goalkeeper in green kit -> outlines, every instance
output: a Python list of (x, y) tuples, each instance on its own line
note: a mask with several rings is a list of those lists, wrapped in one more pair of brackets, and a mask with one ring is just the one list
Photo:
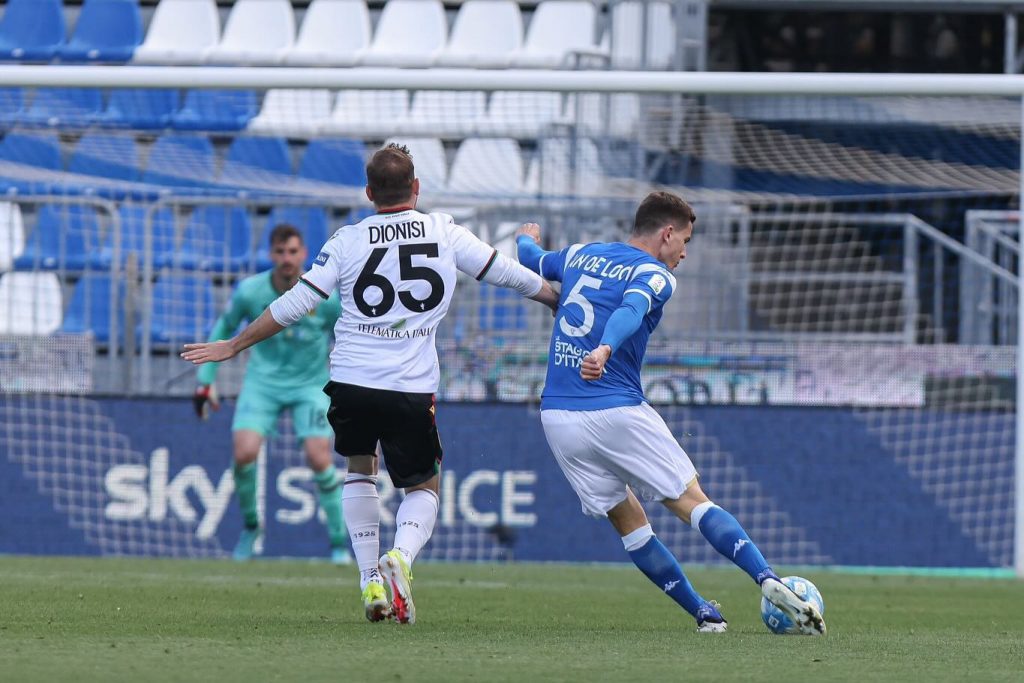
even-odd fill
[[(254, 555), (256, 542), (262, 534), (257, 508), (257, 457), (265, 438), (272, 433), (283, 410), (291, 410), (295, 430), (314, 475), (320, 504), (325, 513), (334, 564), (350, 563), (347, 533), (342, 515), (340, 490), (341, 480), (336, 471), (329, 440), (333, 433), (326, 416), (330, 399), (322, 390), (329, 380), (327, 360), (330, 349), (330, 337), (340, 313), (340, 304), (336, 293), (283, 333), (255, 345), (252, 349), (232, 423), (235, 485), (244, 521), (244, 528), (233, 553), (235, 560), (248, 560)], [(210, 336), (210, 341), (229, 339), (242, 322), (251, 322), (261, 315), (267, 306), (297, 283), (308, 253), (300, 232), (294, 226), (283, 224), (275, 227), (269, 235), (272, 269), (240, 281), (233, 295), (228, 309), (217, 321)], [(219, 406), (213, 386), (218, 365), (210, 362), (199, 369), (194, 404), (197, 414), (204, 419), (211, 408), (217, 410)]]

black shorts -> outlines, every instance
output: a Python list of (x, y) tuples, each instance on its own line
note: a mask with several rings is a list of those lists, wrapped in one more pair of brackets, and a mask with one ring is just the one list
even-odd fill
[(435, 396), (428, 393), (410, 393), (370, 388), (330, 381), (323, 390), (332, 400), (326, 416), (335, 433), (335, 450), (342, 456), (374, 455), (379, 441), (389, 475), (395, 487), (406, 488), (424, 483), (439, 472), (443, 455), (435, 420)]

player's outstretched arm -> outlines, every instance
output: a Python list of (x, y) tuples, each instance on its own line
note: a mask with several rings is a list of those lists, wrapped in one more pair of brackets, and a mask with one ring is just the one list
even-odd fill
[(218, 362), (230, 359), (247, 348), (274, 335), (286, 327), (276, 321), (269, 307), (251, 324), (244, 329), (240, 334), (228, 340), (202, 343), (186, 344), (180, 356), (185, 360), (197, 365), (210, 362)]
[(543, 276), (541, 265), (543, 257), (549, 253), (540, 247), (540, 226), (535, 223), (525, 223), (516, 232), (517, 256), (520, 264)]

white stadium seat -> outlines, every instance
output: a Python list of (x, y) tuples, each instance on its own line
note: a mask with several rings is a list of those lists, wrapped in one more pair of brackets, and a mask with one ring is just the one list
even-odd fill
[(587, 0), (546, 0), (537, 5), (530, 22), (524, 45), (510, 54), (509, 66), (524, 68), (563, 68), (572, 66), (572, 51), (582, 50), (592, 54), (597, 48), (595, 42), (596, 12), (594, 4)]
[[(617, 3), (612, 11), (611, 24), (611, 64), (614, 69), (669, 69), (672, 65), (676, 41), (676, 28), (672, 15), (671, 5), (667, 2), (647, 2), (630, 1)], [(645, 3), (647, 7), (647, 30), (645, 35), (642, 23)], [(646, 64), (645, 59), (644, 46), (646, 46)]]
[(456, 152), (449, 174), (448, 189), (449, 193), (496, 196), (519, 195), (523, 190), (523, 158), (518, 144), (514, 139), (496, 138), (470, 138), (463, 141)]
[(555, 92), (535, 92), (499, 91), (492, 94), (487, 115), (479, 124), (478, 132), (482, 134), (523, 138), (536, 138), (555, 122), (564, 121), (563, 94)]
[(236, 0), (227, 21), (221, 42), (207, 53), (206, 62), (216, 64), (279, 64), (284, 55), (293, 45), (295, 38), (295, 17), (290, 0)]
[(476, 68), (500, 68), (508, 65), (510, 54), (521, 47), (523, 39), (523, 26), (521, 13), (518, 3), (512, 0), (469, 0), (462, 4), (456, 17), (448, 44), (441, 52), (436, 62), (437, 66)]
[(441, 2), (437, 0), (389, 0), (381, 13), (371, 46), (363, 53), (361, 63), (370, 66), (414, 67), (427, 67), (433, 64), (447, 39), (447, 19)]
[(384, 137), (395, 133), (394, 121), (403, 119), (407, 116), (409, 96), (406, 90), (344, 90), (339, 93), (330, 119), (324, 125), (322, 132), (333, 135), (374, 136)]
[(300, 138), (311, 137), (318, 133), (331, 116), (333, 97), (332, 91), (324, 89), (271, 89), (266, 94), (259, 114), (248, 125), (250, 132)]
[(395, 121), (395, 130), (401, 134), (415, 136), (429, 135), (444, 138), (462, 138), (472, 135), (476, 130), (486, 111), (486, 94), (479, 91), (430, 91), (424, 90), (414, 94), (409, 112), (406, 118)]
[(197, 64), (203, 61), (208, 51), (216, 45), (220, 37), (220, 21), (215, 0), (161, 0), (154, 13), (145, 40), (135, 51), (133, 61), (137, 63), (156, 64)]
[(560, 196), (580, 195), (585, 196), (593, 196), (601, 194), (604, 175), (601, 165), (597, 146), (593, 140), (586, 138), (574, 140), (567, 138), (548, 138), (542, 140), (535, 155), (528, 168), (524, 188), (527, 193), (535, 195)]
[(11, 202), (0, 202), (0, 271), (5, 271), (10, 269), (14, 260), (23, 252), (25, 244), (25, 237), (23, 219), (19, 205)]
[(351, 66), (357, 63), (363, 51), (369, 46), (372, 32), (369, 14), (365, 0), (313, 0), (306, 11), (296, 42), (284, 57), (284, 63), (295, 66)]
[(48, 335), (59, 329), (62, 321), (63, 299), (60, 281), (54, 273), (8, 273), (0, 277), (0, 334), (25, 335)]
[(444, 191), (447, 180), (447, 160), (444, 148), (440, 139), (436, 138), (399, 137), (387, 140), (385, 144), (394, 142), (406, 146), (411, 153), (417, 177), (420, 181), (421, 193), (429, 203), (434, 200), (437, 194)]
[[(621, 137), (628, 137), (635, 134), (640, 115), (640, 97), (632, 93), (619, 93), (607, 95), (595, 93), (586, 93), (576, 96), (570, 96), (566, 109), (566, 123), (576, 122), (584, 134), (597, 136), (606, 134)], [(577, 111), (575, 97), (579, 97), (579, 110)]]

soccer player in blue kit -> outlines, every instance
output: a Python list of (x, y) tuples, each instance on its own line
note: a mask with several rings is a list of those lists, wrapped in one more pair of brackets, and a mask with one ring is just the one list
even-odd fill
[(689, 204), (669, 192), (652, 192), (639, 205), (628, 242), (576, 244), (552, 253), (539, 248), (540, 230), (536, 223), (522, 226), (517, 239), (519, 262), (547, 279), (563, 283), (551, 341), (540, 415), (545, 435), (558, 464), (579, 497), (585, 514), (609, 519), (637, 567), (696, 620), (698, 632), (723, 632), (728, 627), (716, 604), (698, 595), (677, 560), (655, 535), (638, 498), (661, 501), (677, 517), (697, 529), (715, 549), (745, 571), (759, 585), (763, 596), (787, 614), (803, 634), (822, 635), (827, 630), (817, 606), (802, 599), (782, 583), (737, 520), (706, 497), (699, 484), (694, 466), (657, 412), (644, 399), (640, 371), (650, 334), (661, 320), (663, 308), (677, 285), (671, 272), (685, 257), (696, 217)]

